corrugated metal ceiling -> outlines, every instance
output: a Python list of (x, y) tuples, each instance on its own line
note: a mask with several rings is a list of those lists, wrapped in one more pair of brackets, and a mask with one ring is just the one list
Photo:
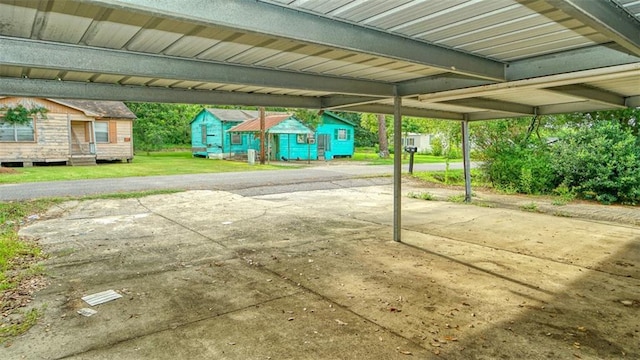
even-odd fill
[[(618, 0), (580, 6), (565, 0), (281, 0), (259, 1), (155, 2), (151, 0), (27, 1), (0, 0), (0, 67), (0, 84), (7, 94), (38, 95), (69, 97), (144, 100), (271, 105), (284, 104), (304, 107), (387, 111), (395, 92), (404, 97), (404, 107), (414, 114), (435, 115), (457, 119), (515, 116), (537, 112), (538, 108), (559, 111), (640, 105), (640, 1)], [(564, 73), (571, 78), (566, 84), (584, 86), (549, 90)], [(515, 84), (497, 90), (486, 86), (507, 82)], [(597, 101), (598, 90), (607, 101)], [(38, 49), (46, 49), (51, 55), (37, 53)], [(536, 87), (527, 86), (527, 81), (536, 81)]]

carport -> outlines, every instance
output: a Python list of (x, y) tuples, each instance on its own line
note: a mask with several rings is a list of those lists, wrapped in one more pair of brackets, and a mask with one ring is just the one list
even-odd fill
[[(0, 91), (5, 95), (106, 100), (276, 106), (394, 114), (395, 129), (400, 127), (401, 115), (460, 120), (464, 137), (466, 193), (470, 198), (468, 135), (469, 121), (611, 109), (640, 106), (640, 2), (633, 0), (456, 0), (440, 1), (418, 0), (286, 0), (232, 1), (226, 0), (170, 1), (145, 0), (27, 1), (0, 0)], [(400, 241), (401, 132), (394, 133), (394, 240)]]

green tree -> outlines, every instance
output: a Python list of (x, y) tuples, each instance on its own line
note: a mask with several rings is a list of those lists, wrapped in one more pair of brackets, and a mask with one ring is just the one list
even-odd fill
[(317, 110), (303, 109), (293, 109), (294, 116), (299, 120), (305, 125), (313, 130), (316, 130), (321, 121), (321, 117), (322, 113)]
[[(485, 177), (498, 189), (523, 193), (547, 193), (554, 189), (559, 182), (552, 171), (550, 151), (544, 131), (540, 131), (540, 126), (544, 127), (548, 119), (532, 118), (518, 118), (514, 119), (488, 121), (471, 124), (471, 137), (475, 146), (477, 159), (482, 161), (481, 169)], [(537, 136), (532, 136), (533, 132)]]
[(190, 123), (197, 113), (204, 108), (200, 105), (178, 104), (152, 103), (137, 103), (131, 102), (125, 104), (137, 115), (137, 120), (134, 121), (133, 131), (135, 148), (144, 151), (157, 150), (167, 146), (184, 146), (191, 144), (190, 131)]
[(581, 124), (577, 129), (568, 129), (553, 148), (553, 167), (562, 184), (586, 198), (592, 198), (604, 203), (620, 202), (630, 204), (637, 204), (640, 200), (640, 148), (638, 144), (638, 138), (631, 127), (625, 126), (616, 121), (604, 120), (597, 120), (592, 123)]
[(584, 113), (575, 113), (558, 116), (558, 119), (561, 125), (569, 124), (573, 125), (578, 124), (591, 124), (600, 121), (611, 121), (619, 123), (622, 129), (630, 131), (633, 135), (638, 136), (640, 135), (640, 108), (624, 108), (626, 109), (621, 109), (606, 111), (600, 111)]

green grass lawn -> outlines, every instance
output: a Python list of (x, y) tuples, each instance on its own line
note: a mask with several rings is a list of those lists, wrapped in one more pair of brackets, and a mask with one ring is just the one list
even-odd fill
[[(136, 155), (132, 163), (117, 163), (100, 164), (96, 166), (51, 166), (15, 168), (11, 168), (9, 172), (0, 172), (0, 184), (49, 181), (128, 177), (139, 176), (169, 175), (267, 170), (291, 168), (291, 166), (249, 164), (241, 161), (216, 160), (192, 157), (191, 152), (187, 151), (168, 151), (166, 152), (144, 153)], [(371, 149), (358, 149), (350, 161), (357, 162), (364, 162), (374, 165), (388, 165), (393, 164), (393, 155), (388, 159), (382, 159)], [(431, 155), (415, 154), (414, 163), (438, 163), (445, 162), (445, 158)], [(409, 156), (404, 154), (403, 163), (409, 163)], [(461, 159), (453, 159), (449, 162), (459, 162)], [(2, 168), (6, 171), (9, 168)]]
[[(366, 162), (372, 165), (389, 165), (393, 164), (393, 160), (394, 154), (391, 154), (388, 159), (382, 159), (374, 149), (370, 148), (357, 148), (353, 157), (349, 160), (353, 161)], [(443, 163), (447, 160), (441, 156), (428, 155), (422, 154), (414, 154), (414, 164), (423, 163)], [(409, 163), (409, 153), (403, 153), (402, 163), (406, 164)], [(461, 162), (463, 159), (450, 159), (450, 163), (457, 162)]]
[[(464, 171), (461, 169), (451, 169), (447, 171), (415, 171), (412, 176), (425, 182), (445, 185), (464, 186)], [(485, 181), (479, 169), (471, 169), (471, 183), (472, 187), (482, 187), (487, 188), (491, 187), (491, 184)]]
[(49, 181), (124, 177), (143, 176), (187, 174), (263, 170), (282, 169), (282, 166), (266, 165), (250, 165), (245, 162), (239, 161), (216, 160), (192, 157), (191, 152), (160, 152), (149, 154), (137, 154), (132, 163), (122, 163), (118, 162), (93, 166), (54, 166), (13, 168), (16, 173), (0, 173), (0, 183), (15, 183)]

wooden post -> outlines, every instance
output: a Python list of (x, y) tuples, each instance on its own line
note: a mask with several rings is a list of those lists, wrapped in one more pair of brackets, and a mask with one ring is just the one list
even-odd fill
[(266, 128), (265, 121), (265, 111), (264, 107), (260, 107), (260, 164), (263, 165), (265, 164), (265, 126)]

